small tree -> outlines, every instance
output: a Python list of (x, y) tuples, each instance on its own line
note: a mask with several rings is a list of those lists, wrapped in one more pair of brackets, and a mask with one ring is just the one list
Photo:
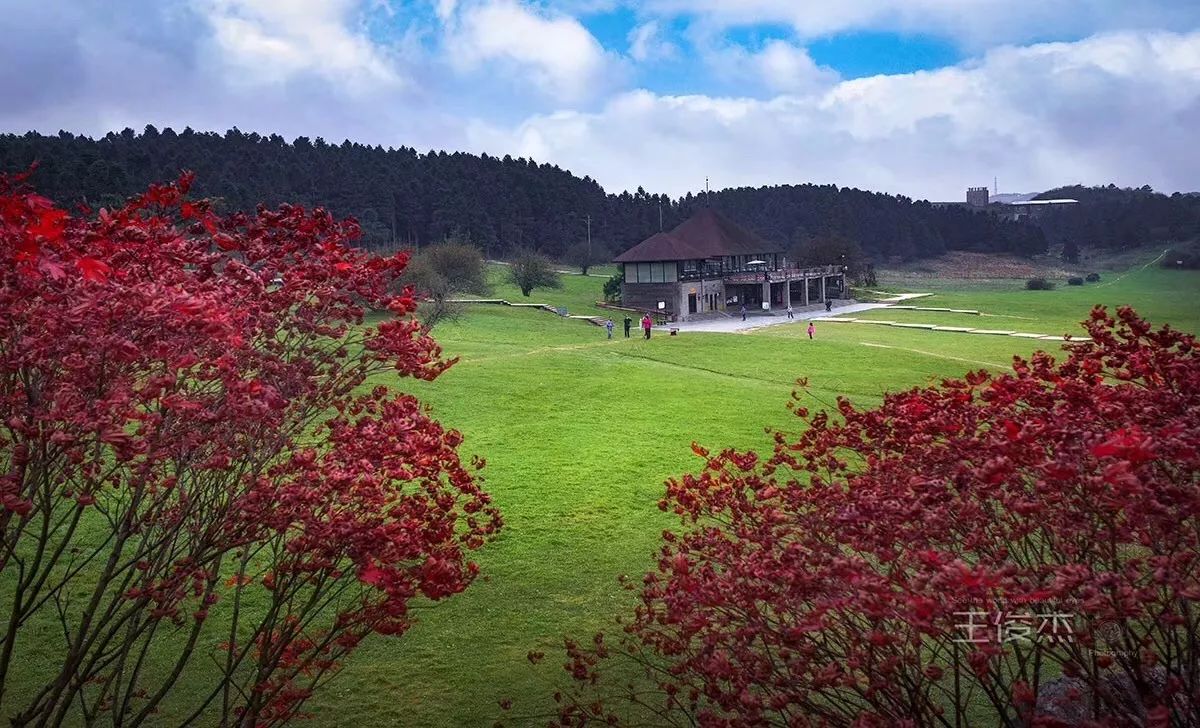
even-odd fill
[(592, 266), (603, 264), (611, 258), (609, 251), (603, 246), (597, 243), (580, 242), (568, 248), (563, 255), (564, 262), (580, 269), (581, 274), (586, 275)]
[(1062, 260), (1067, 263), (1072, 264), (1078, 264), (1080, 257), (1080, 250), (1078, 244), (1074, 238), (1067, 238), (1064, 242), (1062, 253)]
[[(349, 245), (359, 235), (356, 224), (291, 206), (219, 218), (207, 202), (186, 200), (190, 176), (92, 218), (75, 218), (15, 183), (0, 179), (0, 463), (0, 579), (7, 604), (0, 612), (0, 702), (14, 725), (112, 724), (132, 727), (150, 723), (180, 677), (199, 661), (215, 671), (214, 683), (179, 708), (183, 723), (271, 727), (291, 720), (368, 634), (400, 635), (412, 624), (412, 600), (445, 598), (468, 587), (477, 569), (466, 557), (501, 525), (471, 466), (459, 461), (460, 434), (440, 426), (414, 397), (362, 385), (382, 373), (432, 380), (452, 364), (412, 318), (414, 299), (388, 293), (407, 257), (378, 258)], [(368, 309), (392, 313), (375, 326), (362, 325)], [(47, 659), (28, 660), (31, 648)]]
[(422, 303), (417, 312), (425, 330), (429, 331), (441, 321), (454, 320), (461, 314), (462, 307), (451, 299), (463, 294), (485, 295), (488, 291), (486, 263), (477, 247), (452, 239), (426, 247), (414, 254), (400, 280), (405, 285), (411, 286)]
[(611, 303), (621, 301), (622, 291), (622, 287), (624, 280), (624, 276), (623, 272), (619, 272), (605, 280), (603, 287), (604, 300)]
[[(579, 688), (561, 701), (560, 725), (621, 722), (687, 726), (884, 725), (944, 726), (985, 725), (1193, 725), (1200, 710), (1200, 640), (1200, 354), (1195, 337), (1166, 327), (1156, 331), (1125, 307), (1115, 320), (1098, 307), (1086, 325), (1091, 341), (1069, 345), (1064, 363), (1041, 351), (1000, 377), (979, 371), (938, 386), (888, 394), (878, 408), (861, 409), (839, 398), (836, 414), (792, 405), (806, 425), (798, 436), (778, 431), (773, 453), (693, 448), (704, 462), (701, 472), (670, 480), (660, 507), (680, 516), (680, 528), (666, 531), (655, 570), (630, 585), (641, 601), (613, 645), (600, 636), (587, 646), (568, 640), (568, 669)], [(600, 669), (609, 656), (622, 656), (644, 670), (645, 684), (609, 684)]]
[(545, 256), (530, 250), (518, 250), (515, 255), (509, 267), (509, 279), (511, 283), (519, 288), (524, 296), (528, 297), (535, 288), (545, 288), (558, 289), (563, 286), (559, 274), (555, 271), (551, 262)]

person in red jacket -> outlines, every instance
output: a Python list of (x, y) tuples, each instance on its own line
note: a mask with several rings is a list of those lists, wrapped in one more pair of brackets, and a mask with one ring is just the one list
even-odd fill
[(653, 322), (649, 314), (646, 314), (641, 321), (641, 324), (644, 331), (644, 335), (645, 339), (649, 340), (651, 336), (651, 330)]

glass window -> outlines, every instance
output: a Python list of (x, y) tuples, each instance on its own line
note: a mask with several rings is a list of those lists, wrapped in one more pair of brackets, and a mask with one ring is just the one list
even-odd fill
[(638, 283), (646, 283), (651, 282), (651, 276), (650, 263), (638, 263)]
[(658, 283), (663, 282), (663, 263), (659, 262), (654, 262), (650, 264), (651, 266), (651, 282)]
[(670, 283), (678, 281), (678, 265), (676, 261), (664, 262), (664, 282)]
[(623, 265), (624, 279), (625, 283), (636, 283), (636, 265), (631, 264), (627, 265)]

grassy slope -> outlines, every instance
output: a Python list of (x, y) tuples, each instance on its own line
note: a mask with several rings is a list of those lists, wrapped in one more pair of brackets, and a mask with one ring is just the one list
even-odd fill
[[(449, 353), (463, 355), (463, 361), (436, 383), (414, 387), (444, 421), (465, 431), (467, 450), (488, 456), (487, 481), (508, 519), (504, 536), (479, 557), (489, 580), (425, 614), (420, 625), (401, 641), (373, 641), (358, 655), (342, 679), (314, 702), (318, 725), (394, 721), (407, 725), (488, 725), (497, 715), (496, 700), (513, 696), (520, 714), (548, 709), (550, 684), (560, 676), (555, 650), (563, 633), (585, 634), (605, 627), (629, 600), (615, 585), (619, 574), (637, 574), (651, 565), (660, 530), (673, 522), (654, 507), (664, 478), (696, 467), (688, 446), (693, 440), (712, 446), (768, 447), (764, 427), (789, 427), (792, 421), (784, 406), (796, 376), (807, 376), (816, 394), (826, 401), (841, 393), (867, 405), (885, 390), (920, 385), (979, 366), (1005, 367), (1014, 353), (1027, 354), (1043, 342), (853, 325), (823, 325), (811, 343), (798, 325), (773, 327), (748, 335), (699, 334), (608, 342), (599, 329), (542, 312), (479, 306), (460, 322), (435, 332)], [(1200, 309), (1189, 299), (1198, 277), (1150, 269), (1110, 286), (1040, 292), (1019, 291), (1020, 282), (984, 293), (945, 287), (929, 303), (1025, 315), (1030, 329), (1069, 330), (1094, 303), (1132, 303), (1154, 319), (1200, 329)], [(563, 291), (536, 292), (532, 297), (580, 310), (594, 298), (602, 280), (570, 276)], [(529, 649), (546, 649), (552, 657), (536, 669), (522, 659)], [(517, 301), (512, 291), (499, 287), (496, 293)]]
[[(651, 565), (661, 530), (674, 522), (655, 508), (664, 479), (697, 467), (689, 446), (693, 440), (709, 446), (770, 447), (764, 427), (789, 428), (794, 421), (784, 407), (796, 377), (808, 377), (814, 393), (825, 403), (842, 393), (865, 405), (877, 402), (883, 391), (925, 384), (977, 367), (1004, 368), (1014, 353), (1027, 354), (1042, 342), (851, 324), (819, 325), (816, 341), (806, 340), (803, 323), (772, 327), (747, 335), (704, 334), (607, 341), (599, 328), (537, 310), (477, 304), (459, 321), (434, 332), (448, 353), (462, 360), (435, 383), (388, 381), (419, 394), (442, 421), (466, 433), (465, 451), (487, 457), (486, 484), (505, 514), (507, 525), (501, 537), (478, 555), (486, 577), (452, 600), (421, 609), (420, 623), (402, 640), (369, 640), (343, 674), (311, 703), (316, 726), (357, 725), (458, 726), (490, 725), (498, 716), (497, 699), (514, 697), (519, 714), (548, 710), (553, 683), (560, 680), (558, 645), (563, 634), (585, 635), (604, 627), (631, 602), (615, 583), (619, 574), (637, 575)], [(1200, 330), (1200, 309), (1193, 297), (1200, 275), (1147, 269), (1111, 285), (1038, 292), (1019, 291), (1020, 281), (984, 291), (941, 285), (929, 304), (1020, 314), (1030, 330), (1071, 327), (1093, 303), (1131, 303), (1154, 321), (1169, 321), (1189, 330)], [(537, 291), (527, 300), (565, 306), (573, 313), (590, 312), (604, 279), (565, 275), (563, 290)], [(496, 296), (525, 301), (494, 272)], [(544, 649), (550, 657), (536, 669), (523, 659), (530, 649)], [(182, 698), (201, 687), (189, 679), (178, 690)]]

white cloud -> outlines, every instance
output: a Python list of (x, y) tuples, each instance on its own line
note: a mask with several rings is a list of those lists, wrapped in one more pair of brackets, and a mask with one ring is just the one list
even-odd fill
[(679, 56), (680, 48), (665, 38), (662, 27), (659, 21), (651, 20), (633, 28), (628, 35), (629, 51), (630, 57), (639, 62), (643, 62), (667, 59), (673, 59)]
[(856, 30), (880, 30), (948, 35), (976, 49), (1004, 42), (1024, 42), (1049, 35), (1076, 36), (1117, 29), (1169, 28), (1194, 27), (1200, 20), (1200, 3), (1171, 0), (1075, 0), (1069, 3), (1040, 0), (839, 0), (835, 2), (798, 2), (794, 0), (646, 0), (637, 5), (644, 12), (664, 16), (687, 15), (703, 24), (718, 27), (775, 23), (790, 25), (803, 39)]
[(351, 24), (360, 4), (352, 0), (194, 0), (194, 7), (211, 25), (217, 62), (232, 67), (237, 74), (234, 78), (247, 83), (281, 83), (300, 73), (312, 73), (334, 82), (362, 90), (368, 87), (399, 83), (401, 76), (382, 48)]
[(771, 40), (755, 57), (756, 63), (759, 67), (766, 83), (771, 87), (780, 91), (797, 91), (806, 89), (814, 85), (836, 79), (836, 73), (818, 66), (804, 49), (780, 40)]
[[(699, 188), (706, 175), (722, 186), (815, 181), (957, 200), (964, 187), (999, 176), (1003, 187), (1028, 191), (1071, 182), (1153, 185), (1163, 190), (1194, 189), (1200, 158), (1193, 131), (1200, 126), (1200, 33), (1133, 31), (1096, 35), (1080, 42), (996, 47), (961, 65), (932, 71), (843, 81), (815, 63), (799, 43), (779, 40), (739, 48), (715, 32), (704, 46), (688, 35), (690, 83), (712, 95), (668, 96), (621, 86), (633, 47), (623, 61), (604, 49), (578, 21), (526, 0), (442, 0), (413, 15), (413, 3), (393, 3), (379, 11), (379, 0), (303, 0), (286, 3), (263, 0), (130, 0), (117, 15), (105, 0), (78, 0), (60, 5), (38, 0), (2, 0), (7, 5), (0, 40), (0, 130), (96, 133), (147, 124), (221, 131), (231, 127), (284, 135), (532, 156), (593, 177), (610, 189), (637, 188), (676, 193)], [(645, 58), (669, 26), (662, 19), (643, 32)]]
[(569, 102), (585, 99), (607, 89), (614, 61), (587, 29), (573, 17), (549, 14), (514, 0), (485, 0), (461, 8), (456, 18), (448, 21), (446, 49), (449, 63), (461, 71), (475, 71), (497, 61), (515, 70), (544, 93), (560, 101)]
[(1200, 149), (1191, 141), (1200, 118), (1200, 33), (1128, 33), (1099, 35), (1079, 42), (998, 48), (967, 64), (935, 71), (843, 81), (820, 94), (778, 96), (768, 100), (657, 95), (646, 90), (621, 94), (596, 113), (563, 112), (532, 117), (511, 130), (478, 123), (468, 132), (474, 148), (497, 153), (532, 155), (590, 175), (611, 188), (637, 188), (678, 193), (696, 189), (706, 175), (722, 186), (820, 181), (936, 198), (959, 199), (964, 187), (999, 176), (1010, 189), (1042, 189), (1071, 182), (1149, 184), (1165, 190), (1190, 189), (1200, 166)]

